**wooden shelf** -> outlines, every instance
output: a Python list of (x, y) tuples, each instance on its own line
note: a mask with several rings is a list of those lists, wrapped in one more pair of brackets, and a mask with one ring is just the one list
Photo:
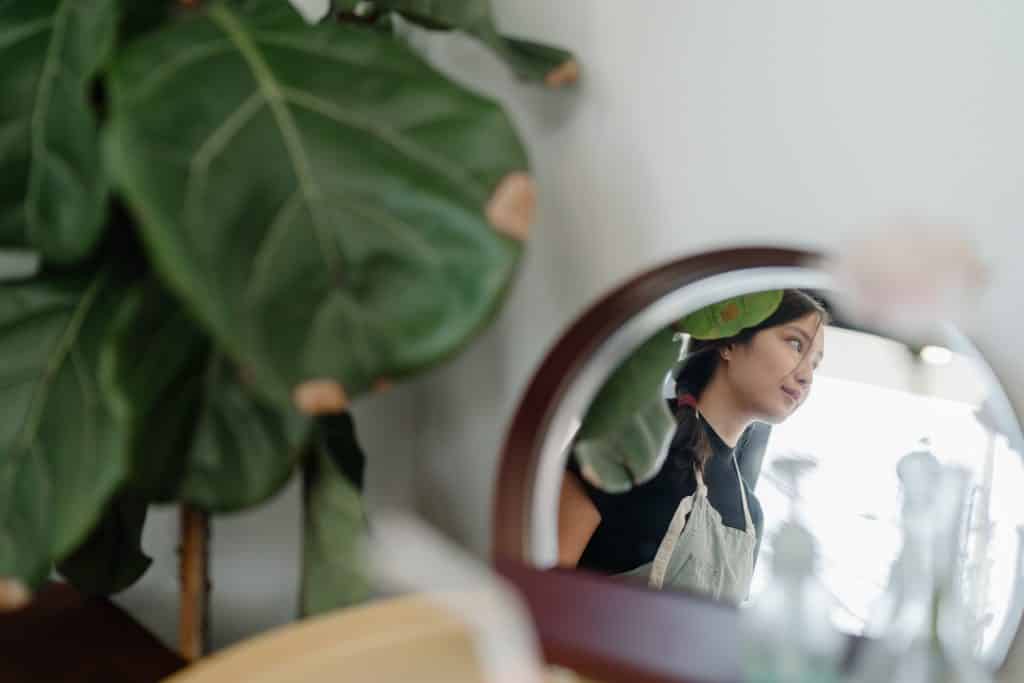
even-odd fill
[(67, 584), (54, 582), (41, 589), (26, 608), (0, 615), (0, 681), (59, 681), (63, 683), (92, 683), (96, 681), (107, 683), (145, 683), (158, 681), (184, 667), (184, 660), (157, 640), (153, 635), (107, 599), (85, 597)]

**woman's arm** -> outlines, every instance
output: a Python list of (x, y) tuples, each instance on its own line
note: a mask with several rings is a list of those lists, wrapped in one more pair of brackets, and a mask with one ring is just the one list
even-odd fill
[(576, 566), (586, 546), (601, 520), (601, 515), (586, 493), (580, 480), (572, 471), (565, 471), (561, 488), (558, 519), (558, 544), (559, 566), (572, 568)]

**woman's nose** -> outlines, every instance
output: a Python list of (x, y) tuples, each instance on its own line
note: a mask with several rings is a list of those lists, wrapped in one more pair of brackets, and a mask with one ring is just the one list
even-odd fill
[(795, 378), (801, 386), (809, 386), (813, 379), (813, 370), (808, 362), (801, 362), (797, 368), (795, 374)]

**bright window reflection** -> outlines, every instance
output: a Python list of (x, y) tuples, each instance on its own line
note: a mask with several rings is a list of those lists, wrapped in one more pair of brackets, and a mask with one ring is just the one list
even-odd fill
[[(1018, 454), (1010, 449), (1004, 436), (991, 434), (975, 416), (984, 392), (968, 360), (956, 355), (953, 364), (938, 368), (918, 361), (905, 349), (878, 337), (829, 328), (826, 337), (826, 360), (816, 376), (812, 395), (793, 418), (773, 429), (756, 489), (765, 513), (765, 533), (750, 594), (754, 600), (770, 576), (773, 532), (790, 511), (792, 495), (771, 465), (777, 457), (796, 453), (813, 457), (819, 464), (801, 483), (798, 511), (819, 542), (819, 576), (837, 601), (832, 620), (843, 631), (859, 634), (886, 586), (890, 568), (901, 547), (897, 461), (925, 438), (941, 462), (966, 466), (973, 473), (969, 532), (964, 550), (964, 584), (977, 627), (976, 647), (989, 647), (1013, 608), (1019, 539), (1017, 530), (1024, 520), (1024, 469)], [(857, 373), (857, 358), (870, 365), (864, 373)], [(870, 382), (850, 379), (865, 374)]]

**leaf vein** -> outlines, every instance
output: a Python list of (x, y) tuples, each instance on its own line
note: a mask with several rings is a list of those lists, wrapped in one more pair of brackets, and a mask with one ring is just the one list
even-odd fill
[(302, 194), (297, 188), (293, 193), (281, 206), (267, 230), (262, 243), (254, 259), (251, 276), (247, 288), (245, 300), (249, 302), (254, 295), (254, 288), (259, 283), (264, 272), (268, 270), (273, 256), (277, 249), (277, 245), (282, 242), (287, 232), (284, 228), (288, 226), (295, 211), (302, 206)]
[(51, 170), (59, 171), (69, 183), (79, 186), (84, 189), (89, 188), (89, 181), (67, 158), (47, 147), (42, 147), (39, 151), (40, 156), (52, 163)]
[(334, 280), (340, 277), (340, 260), (320, 209), (321, 189), (317, 183), (294, 119), (284, 102), (280, 86), (269, 67), (258, 51), (241, 23), (225, 5), (216, 5), (210, 11), (210, 15), (226, 33), (242, 54), (266, 100), (282, 136), (302, 194), (309, 207), (316, 236), (321, 246), (321, 253)]
[[(290, 49), (307, 54), (323, 58), (358, 69), (366, 68), (364, 63), (351, 59), (340, 53), (327, 49), (322, 49), (314, 43), (304, 42), (292, 35), (278, 32), (261, 31), (254, 34), (261, 42)], [(386, 68), (391, 72), (407, 76), (416, 75), (412, 70), (404, 69)], [(380, 63), (375, 63), (373, 68), (384, 70), (386, 66)]]
[(0, 49), (5, 49), (10, 47), (50, 28), (53, 24), (52, 18), (46, 18), (27, 23), (11, 30), (0, 32)]
[[(86, 418), (80, 421), (85, 431), (81, 440), (81, 449), (83, 453), (87, 452), (93, 455), (95, 459), (98, 443), (94, 418), (96, 414), (96, 408), (100, 401), (98, 397), (98, 389), (84, 360), (80, 349), (74, 347), (69, 354), (70, 359), (79, 388), (81, 403), (81, 414)], [(82, 456), (74, 460), (88, 468), (90, 464)]]
[(214, 157), (221, 152), (252, 118), (264, 102), (261, 92), (254, 92), (227, 117), (222, 124), (215, 129), (199, 147), (193, 163), (203, 167), (208, 166)]
[(29, 315), (20, 317), (13, 317), (12, 319), (0, 321), (0, 335), (9, 329), (18, 326), (22, 326), (53, 315), (73, 311), (74, 305), (61, 304), (47, 307), (43, 309), (36, 311)]
[(167, 79), (174, 75), (175, 71), (186, 67), (203, 60), (232, 50), (232, 45), (226, 41), (219, 41), (206, 44), (196, 45), (180, 52), (153, 71), (137, 86), (131, 96), (129, 101), (133, 103), (141, 100), (148, 96)]
[(94, 303), (99, 291), (105, 285), (106, 275), (101, 275), (90, 286), (76, 306), (62, 335), (58, 338), (44, 375), (32, 397), (29, 411), (16, 433), (20, 436), (16, 438), (27, 451), (34, 441), (41, 418), (42, 411), (53, 376), (59, 371), (71, 349), (86, 318)]
[(416, 251), (423, 260), (428, 261), (436, 266), (442, 263), (438, 250), (431, 248), (429, 242), (421, 237), (419, 229), (401, 218), (383, 211), (378, 210), (370, 205), (341, 194), (337, 199), (355, 213), (389, 230), (400, 240)]
[(206, 187), (208, 169), (211, 162), (225, 148), (253, 117), (265, 101), (258, 90), (245, 99), (204, 141), (191, 161), (185, 197), (185, 209), (186, 225), (197, 225), (201, 214), (201, 200)]
[(53, 21), (53, 29), (38, 86), (31, 122), (31, 134), (33, 163), (30, 168), (30, 175), (26, 200), (26, 215), (30, 232), (38, 234), (41, 228), (37, 205), (41, 182), (41, 169), (34, 159), (44, 155), (46, 150), (45, 127), (50, 105), (53, 83), (60, 71), (60, 48), (67, 26), (67, 18), (71, 3), (61, 2)]
[(418, 143), (413, 139), (403, 136), (396, 130), (355, 115), (321, 98), (290, 88), (281, 88), (286, 100), (295, 105), (317, 113), (337, 123), (362, 130), (397, 150), (413, 158), (424, 165), (447, 178), (456, 188), (470, 188), (474, 193), (473, 201), (483, 204), (489, 195), (485, 187), (473, 176)]
[(2, 391), (19, 386), (39, 377), (44, 372), (45, 368), (41, 367), (32, 367), (5, 379), (0, 385), (0, 391)]

